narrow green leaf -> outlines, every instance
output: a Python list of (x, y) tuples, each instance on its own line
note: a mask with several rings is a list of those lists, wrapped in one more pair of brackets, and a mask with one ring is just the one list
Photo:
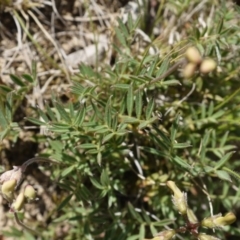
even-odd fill
[(127, 46), (126, 40), (121, 31), (117, 28), (115, 28), (115, 31), (117, 39), (124, 47), (128, 47), (128, 44)]
[(92, 148), (96, 149), (98, 147), (94, 144), (88, 143), (83, 143), (85, 144), (81, 144), (77, 147), (79, 147), (83, 149), (92, 149)]
[(155, 103), (154, 105), (154, 99), (150, 99), (147, 106), (146, 111), (146, 120), (149, 120), (151, 118)]
[(114, 84), (116, 85), (112, 85), (112, 88), (122, 89), (125, 90), (129, 89), (129, 86), (131, 85), (127, 84)]
[(52, 121), (56, 121), (57, 120), (55, 114), (52, 109), (47, 103), (46, 105), (46, 112)]
[(158, 71), (157, 72), (156, 77), (158, 77), (165, 73), (167, 71), (169, 64), (169, 59), (167, 58), (165, 59), (164, 59)]
[(152, 224), (151, 223), (151, 220), (149, 216), (145, 210), (143, 208), (142, 210), (142, 214), (143, 218), (148, 225)]
[(174, 163), (175, 163), (180, 167), (186, 170), (192, 169), (191, 168), (191, 166), (185, 161), (179, 157), (178, 156), (174, 156), (176, 157), (172, 157), (174, 158), (172, 159)]
[(177, 133), (178, 127), (180, 116), (180, 114), (178, 114), (173, 123), (171, 127), (171, 133), (170, 137), (173, 145), (174, 144), (175, 144), (176, 135)]
[(111, 97), (113, 96), (110, 96), (106, 105), (105, 109), (104, 120), (105, 124), (107, 124), (110, 128), (111, 126), (111, 119), (112, 121), (111, 117), (112, 119), (111, 110)]
[(179, 149), (186, 148), (192, 146), (190, 144), (186, 142), (187, 143), (177, 143), (173, 144), (173, 148), (175, 149)]
[(116, 133), (111, 133), (107, 135), (103, 138), (102, 142), (104, 143), (110, 140), (115, 134)]
[(46, 124), (46, 122), (41, 121), (35, 118), (29, 117), (27, 117), (27, 120), (37, 125), (41, 126), (45, 126)]
[(33, 83), (34, 82), (33, 78), (29, 75), (27, 74), (23, 74), (22, 77), (23, 79), (30, 83)]
[(106, 169), (103, 169), (102, 174), (101, 172), (100, 180), (102, 185), (107, 187), (108, 186), (110, 185), (110, 180), (108, 176), (108, 173)]
[(207, 118), (206, 117), (206, 107), (205, 103), (202, 103), (201, 106), (201, 119)]
[(165, 153), (154, 148), (146, 147), (141, 147), (142, 150), (150, 153), (155, 155), (163, 157), (168, 158), (168, 155)]
[(121, 117), (124, 124), (125, 123), (136, 123), (140, 122), (140, 120), (134, 117), (123, 116)]
[(224, 20), (222, 17), (218, 22), (216, 29), (216, 33), (219, 34), (221, 33), (224, 21)]
[(145, 128), (149, 125), (149, 122), (148, 121), (144, 121), (140, 123), (138, 127), (139, 130)]
[(103, 187), (95, 178), (90, 177), (90, 180), (92, 183), (96, 188), (101, 190), (104, 189), (104, 185)]
[(75, 168), (75, 165), (73, 165), (69, 167), (64, 169), (61, 173), (61, 177), (63, 177), (63, 178), (70, 174)]
[(80, 109), (79, 109), (75, 117), (74, 125), (77, 125), (79, 127), (81, 126), (85, 118), (86, 112), (86, 107), (84, 106)]
[(55, 105), (55, 106), (59, 113), (62, 119), (67, 123), (71, 124), (71, 119), (69, 115), (66, 111), (62, 105), (56, 102)]
[(125, 37), (127, 37), (125, 38), (129, 37), (129, 33), (127, 28), (120, 18), (117, 18), (118, 24), (119, 24), (119, 28), (120, 28), (124, 36)]
[(36, 81), (37, 75), (37, 65), (36, 61), (32, 61), (32, 66), (31, 64), (32, 72), (32, 76), (34, 81)]
[(21, 87), (24, 87), (25, 85), (20, 78), (15, 75), (11, 74), (10, 73), (10, 77), (12, 81), (16, 84)]
[(37, 110), (38, 110), (38, 113), (44, 122), (47, 123), (49, 122), (49, 120), (47, 116), (43, 111), (43, 109), (42, 111), (39, 107)]
[(3, 129), (7, 128), (9, 124), (8, 123), (7, 118), (6, 120), (5, 114), (1, 108), (0, 110), (0, 127)]
[(52, 131), (61, 133), (65, 133), (70, 130), (70, 129), (69, 125), (62, 123), (52, 123), (50, 129)]
[(229, 131), (227, 131), (221, 139), (220, 144), (220, 148), (223, 148), (228, 138)]
[(140, 240), (144, 240), (145, 238), (145, 224), (141, 224), (140, 226), (139, 237)]
[(143, 108), (142, 99), (142, 95), (140, 90), (138, 90), (136, 94), (135, 105), (135, 109), (137, 118), (140, 119), (142, 112), (142, 106)]
[(139, 223), (143, 223), (143, 222), (142, 218), (138, 212), (136, 212), (136, 211), (130, 202), (128, 202), (128, 208), (131, 214)]
[(133, 89), (132, 85), (130, 85), (128, 90), (127, 97), (127, 105), (126, 103), (127, 107), (128, 115), (130, 116), (132, 115), (133, 105), (134, 100), (133, 95)]
[(223, 170), (217, 170), (216, 173), (219, 178), (223, 180), (225, 180), (231, 182), (232, 182), (230, 175), (225, 171)]
[(11, 92), (7, 94), (6, 103), (5, 109), (6, 117), (7, 120), (10, 124), (12, 121), (12, 107), (13, 95), (12, 97), (13, 93)]
[(208, 117), (211, 117), (213, 113), (214, 109), (214, 106), (213, 101), (211, 101), (208, 109), (208, 114), (207, 112)]
[(61, 203), (58, 207), (57, 210), (59, 211), (65, 207), (71, 199), (73, 195), (74, 194), (71, 194), (67, 196)]
[(12, 91), (14, 91), (9, 87), (5, 85), (1, 84), (0, 83), (0, 88), (1, 92), (4, 92), (4, 94), (8, 93)]
[(5, 128), (4, 130), (0, 132), (0, 141), (1, 141), (6, 137), (9, 132), (9, 128)]
[(223, 166), (230, 158), (233, 154), (234, 153), (236, 152), (234, 151), (228, 153), (223, 157), (222, 158), (222, 159), (216, 163), (216, 165), (214, 167), (215, 171), (216, 170)]
[(152, 77), (154, 73), (157, 63), (158, 59), (158, 57), (155, 57), (154, 61), (152, 63), (151, 61), (150, 68), (148, 70), (146, 75), (149, 77)]
[(173, 79), (171, 80), (162, 81), (160, 82), (162, 86), (170, 86), (181, 85), (181, 82), (178, 80)]
[(136, 30), (132, 27), (134, 26), (133, 21), (132, 15), (129, 11), (128, 18), (127, 25), (130, 32), (131, 34), (131, 31)]

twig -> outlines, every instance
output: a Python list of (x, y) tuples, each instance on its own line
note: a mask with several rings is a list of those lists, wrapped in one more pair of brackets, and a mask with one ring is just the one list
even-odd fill
[(33, 163), (44, 162), (59, 164), (59, 162), (54, 161), (50, 159), (42, 157), (35, 157), (33, 158), (32, 158), (23, 163), (21, 167), (22, 172), (25, 172), (26, 168), (31, 164)]
[(27, 226), (22, 222), (20, 221), (16, 212), (14, 212), (14, 217), (17, 224), (30, 232), (36, 235), (40, 236), (41, 234), (35, 230), (32, 229)]

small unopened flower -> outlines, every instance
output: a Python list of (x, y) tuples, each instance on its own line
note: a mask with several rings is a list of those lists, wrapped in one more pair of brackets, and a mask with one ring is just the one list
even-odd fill
[(1, 188), (2, 193), (5, 198), (10, 202), (12, 202), (14, 198), (14, 190), (17, 183), (16, 179), (10, 179), (12, 180), (8, 180), (4, 182)]
[(36, 192), (34, 188), (30, 185), (28, 185), (25, 187), (24, 194), (24, 195), (27, 200), (27, 201), (31, 202), (29, 201), (34, 201), (36, 198)]
[(183, 76), (186, 78), (190, 78), (194, 75), (197, 65), (194, 63), (191, 62), (189, 63), (184, 67), (183, 72)]
[(221, 240), (219, 238), (213, 237), (213, 236), (201, 233), (201, 234), (198, 235), (198, 240)]
[(190, 47), (186, 50), (185, 55), (188, 61), (194, 63), (199, 64), (202, 60), (202, 59), (201, 55), (196, 47)]
[(216, 216), (206, 218), (202, 220), (201, 224), (203, 227), (212, 228), (222, 227), (228, 225), (229, 225), (236, 221), (236, 216), (231, 212), (229, 213), (228, 213), (224, 216), (220, 215), (222, 214), (214, 215)]
[(217, 64), (214, 60), (209, 58), (210, 59), (204, 59), (201, 64), (200, 67), (200, 72), (204, 74), (210, 73), (212, 71), (216, 69), (217, 65)]
[(172, 197), (173, 202), (176, 207), (180, 213), (181, 214), (186, 214), (187, 210), (187, 197), (186, 193), (182, 192), (181, 191), (176, 185), (175, 182), (171, 181), (168, 181), (167, 184), (168, 187), (173, 191), (174, 195)]
[(197, 218), (191, 209), (188, 208), (187, 211), (187, 216), (190, 223), (194, 224), (198, 223), (198, 219)]
[(13, 211), (20, 211), (23, 207), (25, 201), (25, 197), (23, 192), (21, 192), (17, 197), (15, 202), (13, 203), (11, 207)]
[(165, 230), (157, 234), (158, 235), (151, 240), (169, 240), (173, 238), (176, 233), (176, 231), (172, 229), (168, 229), (170, 230)]

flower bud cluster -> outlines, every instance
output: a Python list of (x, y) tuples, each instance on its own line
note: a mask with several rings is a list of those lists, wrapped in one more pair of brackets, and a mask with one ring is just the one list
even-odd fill
[(173, 238), (175, 234), (188, 232), (192, 235), (199, 240), (219, 240), (219, 238), (203, 233), (199, 233), (198, 230), (199, 227), (214, 228), (220, 228), (224, 226), (229, 225), (236, 221), (236, 216), (231, 212), (227, 213), (224, 217), (220, 214), (210, 217), (203, 219), (200, 223), (192, 210), (188, 206), (186, 193), (181, 191), (173, 181), (167, 181), (166, 186), (171, 189), (173, 193), (172, 200), (175, 206), (181, 215), (183, 215), (186, 222), (185, 226), (179, 228), (174, 230), (172, 229), (163, 231), (159, 233), (156, 237), (150, 240), (169, 240)]
[(209, 58), (205, 58), (203, 59), (200, 53), (196, 47), (190, 47), (186, 50), (185, 55), (185, 56), (188, 61), (188, 62), (184, 69), (183, 70), (183, 76), (186, 78), (192, 78), (196, 70), (199, 70), (201, 73), (206, 74), (210, 73), (211, 72), (216, 69), (217, 65), (215, 61), (213, 59)]
[(16, 212), (22, 210), (23, 207), (25, 203), (30, 202), (36, 200), (36, 193), (34, 189), (31, 185), (27, 185), (23, 191), (15, 198), (15, 195), (16, 189), (21, 181), (22, 177), (22, 172), (20, 167), (14, 167), (13, 169), (5, 172), (0, 176), (1, 192), (3, 196), (11, 205), (11, 211)]
[(220, 228), (224, 226), (229, 225), (236, 221), (236, 217), (231, 211), (224, 216), (221, 215), (223, 214), (220, 214), (210, 217), (203, 219), (201, 223), (201, 226), (208, 228)]

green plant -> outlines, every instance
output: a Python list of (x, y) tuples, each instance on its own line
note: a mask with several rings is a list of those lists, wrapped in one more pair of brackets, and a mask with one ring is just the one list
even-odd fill
[[(178, 229), (186, 223), (186, 219), (175, 218), (175, 212), (165, 185), (170, 179), (178, 184), (180, 188), (189, 193), (188, 203), (192, 208), (188, 220), (194, 217), (193, 212), (200, 219), (204, 219), (216, 212), (237, 212), (239, 208), (239, 190), (235, 181), (239, 181), (239, 155), (238, 151), (239, 133), (239, 66), (240, 54), (236, 50), (240, 40), (237, 12), (232, 8), (230, 10), (222, 5), (214, 11), (212, 23), (208, 23), (208, 17), (212, 4), (209, 0), (204, 5), (199, 1), (162, 1), (155, 24), (167, 22), (166, 18), (173, 14), (176, 25), (172, 34), (182, 38), (170, 44), (171, 26), (166, 25), (166, 36), (161, 38), (156, 37), (150, 42), (138, 40), (139, 26), (145, 30), (141, 17), (135, 22), (130, 14), (126, 25), (120, 18), (114, 31), (115, 35), (113, 46), (114, 58), (111, 66), (98, 63), (97, 67), (80, 64), (78, 73), (73, 76), (70, 89), (64, 93), (68, 94), (68, 101), (62, 101), (60, 96), (54, 93), (44, 104), (42, 108), (32, 108), (23, 123), (45, 130), (45, 134), (39, 131), (34, 133), (34, 141), (41, 145), (40, 156), (49, 158), (63, 164), (56, 165), (50, 175), (52, 182), (56, 182), (61, 189), (54, 209), (49, 212), (49, 229), (44, 228), (44, 223), (37, 222), (37, 230), (44, 229), (39, 236), (43, 239), (58, 239), (57, 228), (63, 224), (67, 230), (61, 234), (63, 239), (105, 239), (128, 240), (152, 238), (156, 240), (181, 232), (167, 229), (158, 236), (159, 228), (171, 226), (172, 229)], [(15, 140), (23, 126), (17, 126), (14, 120), (15, 111), (28, 91), (21, 84), (21, 78), (12, 75), (12, 79), (23, 93), (20, 98), (11, 89), (7, 90), (6, 98), (1, 98), (1, 139), (11, 138), (14, 132)], [(227, 235), (239, 237), (239, 220), (230, 227), (205, 235), (194, 234), (188, 238), (211, 239), (208, 235), (214, 235), (216, 239), (225, 239)], [(193, 46), (200, 53), (200, 58), (194, 66), (194, 71), (188, 78), (181, 72), (187, 66), (186, 51)], [(205, 59), (212, 59), (217, 65), (209, 71), (201, 71), (201, 64)], [(30, 86), (35, 80), (36, 70), (30, 75), (26, 75)], [(198, 22), (199, 11), (203, 11), (205, 15)], [(191, 27), (185, 28), (185, 19), (191, 22)], [(190, 224), (182, 230), (191, 232)], [(15, 231), (15, 236), (23, 236)], [(194, 16), (189, 19), (188, 14)], [(177, 234), (176, 238), (182, 237)]]

